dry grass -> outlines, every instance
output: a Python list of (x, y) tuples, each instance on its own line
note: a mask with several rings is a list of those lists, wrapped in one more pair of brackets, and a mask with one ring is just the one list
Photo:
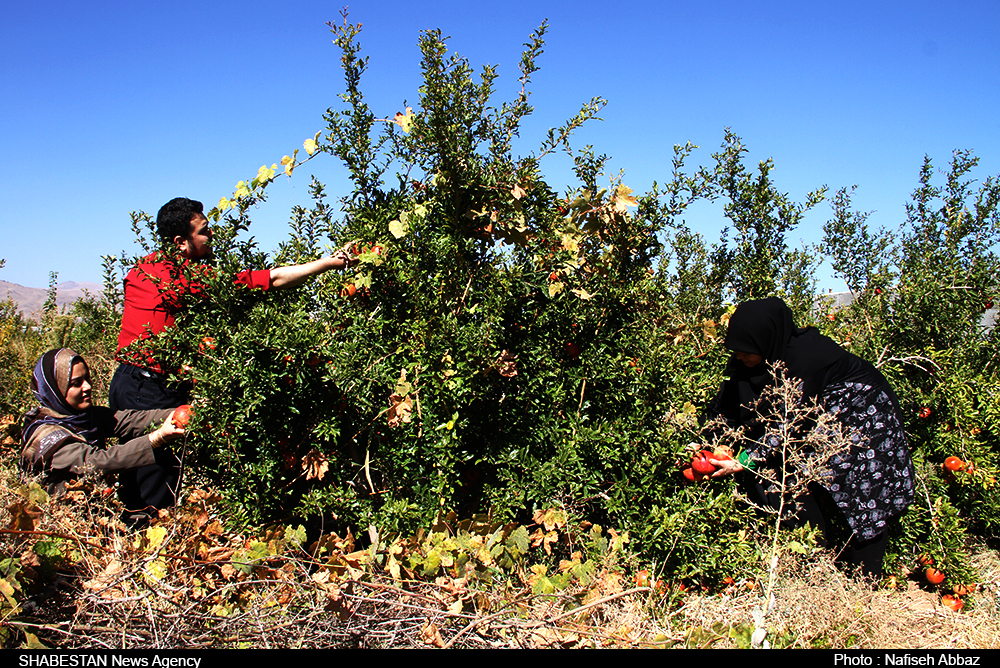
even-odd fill
[[(975, 560), (986, 585), (980, 592), (969, 597), (964, 612), (955, 613), (941, 605), (937, 594), (923, 589), (915, 581), (905, 580), (898, 590), (876, 589), (847, 577), (834, 566), (830, 558), (822, 557), (807, 564), (784, 569), (780, 572), (773, 605), (765, 623), (770, 638), (783, 635), (782, 644), (793, 647), (807, 647), (905, 649), (967, 649), (1000, 648), (1000, 608), (996, 594), (1000, 564), (994, 551), (983, 549), (976, 554)], [(736, 626), (753, 627), (752, 610), (760, 605), (759, 593), (691, 597), (682, 609), (684, 626), (703, 629)], [(718, 637), (714, 647), (737, 647), (731, 638)]]

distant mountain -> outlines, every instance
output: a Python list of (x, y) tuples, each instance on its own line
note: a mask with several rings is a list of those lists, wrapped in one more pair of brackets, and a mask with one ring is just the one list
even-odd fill
[[(16, 284), (0, 280), (0, 300), (10, 299), (16, 303), (20, 312), (29, 317), (34, 317), (41, 313), (45, 301), (47, 297), (47, 289), (26, 287)], [(68, 281), (57, 285), (57, 304), (60, 308), (71, 304), (88, 292), (95, 296), (102, 294), (102, 286), (96, 283)]]

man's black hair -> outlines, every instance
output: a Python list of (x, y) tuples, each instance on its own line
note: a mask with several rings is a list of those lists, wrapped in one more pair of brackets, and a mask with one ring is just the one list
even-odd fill
[(162, 206), (157, 215), (157, 232), (162, 239), (168, 241), (180, 236), (186, 239), (190, 237), (192, 217), (196, 214), (203, 214), (203, 206), (201, 202), (182, 197), (178, 197), (171, 200)]

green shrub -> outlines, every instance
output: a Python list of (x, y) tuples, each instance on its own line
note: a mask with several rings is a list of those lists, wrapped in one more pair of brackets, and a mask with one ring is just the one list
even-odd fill
[[(477, 75), (467, 60), (449, 53), (438, 31), (421, 34), (423, 82), (413, 106), (393, 116), (368, 108), (360, 85), (368, 63), (347, 20), (332, 27), (346, 80), (340, 103), (326, 112), (326, 128), (282, 163), (290, 176), (311, 159), (337, 158), (352, 182), (336, 211), (320, 182), (311, 180), (312, 205), (291, 210), (290, 236), (270, 259), (243, 235), (279, 166), (264, 166), (209, 212), (214, 228), (212, 270), (189, 266), (183, 271), (206, 288), (188, 300), (176, 326), (155, 338), (156, 352), (183, 382), (192, 382), (197, 411), (185, 452), (188, 471), (222, 488), (234, 521), (255, 524), (301, 516), (312, 526), (367, 528), (405, 537), (452, 514), (465, 519), (484, 512), (499, 527), (558, 505), (574, 518), (630, 531), (635, 549), (644, 551), (675, 577), (711, 583), (760, 566), (757, 521), (726, 484), (686, 486), (676, 464), (698, 435), (697, 414), (717, 389), (727, 353), (721, 345), (729, 302), (780, 294), (792, 305), (800, 324), (816, 320), (813, 268), (823, 252), (856, 295), (854, 303), (819, 320), (824, 332), (881, 367), (899, 393), (920, 473), (920, 497), (893, 539), (892, 554), (904, 561), (933, 543), (944, 557), (973, 531), (993, 536), (1000, 516), (995, 493), (998, 421), (996, 334), (978, 327), (983, 305), (998, 300), (996, 184), (988, 179), (977, 191), (967, 176), (976, 160), (957, 152), (945, 187), (934, 186), (928, 159), (900, 236), (868, 230), (866, 216), (852, 211), (848, 190), (838, 191), (821, 248), (789, 249), (785, 237), (825, 195), (825, 186), (795, 202), (772, 182), (770, 159), (751, 171), (742, 163), (745, 146), (728, 130), (713, 167), (686, 171), (695, 146), (677, 146), (668, 181), (637, 197), (618, 174), (603, 184), (605, 160), (590, 147), (572, 152), (578, 184), (561, 193), (541, 174), (541, 158), (569, 147), (569, 136), (599, 113), (604, 101), (596, 97), (542, 139), (537, 152), (516, 157), (511, 146), (531, 108), (527, 91), (547, 26), (529, 38), (512, 99), (497, 104), (497, 69), (488, 66)], [(237, 287), (232, 278), (242, 269), (309, 261), (349, 244), (361, 261), (343, 275), (325, 275), (295, 290), (263, 293)], [(121, 295), (113, 290), (100, 302), (79, 303), (74, 334), (96, 345), (113, 346), (109, 332)], [(731, 229), (711, 245), (683, 223), (684, 210), (698, 199), (721, 200)], [(939, 464), (954, 453), (977, 466), (947, 480)], [(152, 222), (141, 212), (132, 219), (141, 237)], [(955, 556), (948, 566), (965, 578), (967, 565)]]

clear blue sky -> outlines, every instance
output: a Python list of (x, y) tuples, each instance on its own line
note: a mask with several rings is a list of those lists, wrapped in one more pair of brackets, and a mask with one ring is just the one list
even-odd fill
[[(752, 163), (773, 156), (777, 185), (799, 200), (814, 187), (858, 185), (856, 207), (875, 211), (871, 222), (897, 228), (925, 153), (945, 168), (954, 148), (971, 149), (981, 158), (978, 179), (1000, 173), (1000, 2), (930, 2), (672, 1), (555, 1), (386, 3), (367, 0), (350, 5), (351, 21), (365, 24), (359, 42), (372, 61), (363, 88), (375, 113), (390, 116), (418, 98), (418, 31), (440, 27), (453, 49), (476, 64), (498, 64), (500, 100), (515, 94), (519, 54), (530, 33), (546, 18), (551, 21), (545, 51), (533, 84), (535, 113), (522, 132), (524, 153), (536, 148), (548, 127), (559, 125), (595, 94), (609, 99), (602, 121), (583, 128), (574, 142), (610, 155), (609, 171), (625, 170), (625, 182), (639, 192), (669, 177), (672, 145), (689, 141), (700, 146), (695, 162), (708, 165), (728, 126), (745, 139)], [(2, 230), (0, 280), (44, 288), (50, 271), (59, 271), (59, 281), (100, 281), (100, 255), (136, 251), (127, 213), (140, 209), (154, 214), (162, 203), (178, 194), (213, 204), (261, 165), (277, 162), (321, 128), (324, 109), (337, 104), (342, 85), (337, 52), (325, 23), (339, 18), (339, 5), (311, 0), (286, 2), (6, 2), (0, 13), (2, 123), (0, 149), (8, 164), (0, 188)], [(308, 173), (301, 172), (274, 186), (250, 230), (269, 251), (284, 237), (290, 205), (308, 200)], [(344, 193), (343, 174), (331, 157), (309, 163), (335, 199)], [(824, 203), (792, 241), (816, 241), (830, 208)], [(705, 212), (688, 220), (712, 237), (723, 223), (719, 213)], [(570, 183), (558, 158), (542, 168), (555, 187)]]

